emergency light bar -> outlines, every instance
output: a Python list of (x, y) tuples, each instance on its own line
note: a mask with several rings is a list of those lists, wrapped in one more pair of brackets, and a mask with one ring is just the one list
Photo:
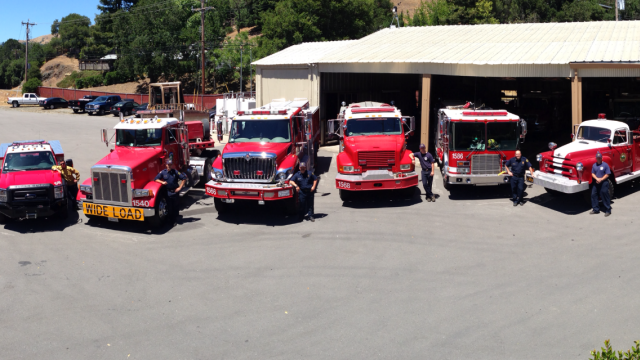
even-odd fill
[(509, 112), (505, 111), (464, 111), (462, 112), (463, 116), (507, 116)]
[(141, 110), (137, 111), (137, 114), (167, 114), (172, 112), (172, 110)]
[(363, 113), (382, 112), (394, 112), (395, 108), (390, 106), (388, 107), (372, 108), (368, 108), (352, 109), (352, 113)]
[(25, 141), (14, 141), (11, 146), (32, 145), (41, 144), (48, 144), (47, 141), (43, 140), (27, 140)]
[(238, 116), (249, 115), (284, 115), (288, 114), (286, 109), (281, 109), (283, 110), (258, 110), (238, 111), (237, 114)]

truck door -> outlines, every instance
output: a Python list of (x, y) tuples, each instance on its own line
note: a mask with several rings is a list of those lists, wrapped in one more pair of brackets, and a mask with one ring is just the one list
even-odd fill
[(615, 175), (617, 176), (631, 172), (633, 159), (632, 148), (631, 144), (629, 142), (629, 137), (626, 129), (623, 128), (615, 130), (612, 143), (612, 159)]
[(182, 163), (182, 150), (179, 143), (179, 136), (178, 129), (174, 126), (165, 128), (165, 149), (167, 152), (168, 156), (173, 162), (176, 166), (179, 170)]
[(640, 170), (640, 131), (631, 131), (629, 137), (632, 149), (632, 154), (633, 160), (632, 167), (631, 171), (634, 172)]

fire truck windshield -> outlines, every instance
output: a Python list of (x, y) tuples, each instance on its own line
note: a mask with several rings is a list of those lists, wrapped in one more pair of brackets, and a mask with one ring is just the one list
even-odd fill
[(581, 126), (578, 132), (577, 139), (582, 140), (589, 140), (593, 141), (606, 143), (609, 138), (611, 134), (611, 130), (605, 128), (586, 126)]
[(489, 122), (487, 125), (487, 150), (517, 150), (520, 131), (519, 122)]
[(291, 132), (289, 119), (275, 120), (235, 120), (232, 122), (229, 143), (254, 142), (286, 143), (291, 141)]
[(485, 123), (465, 122), (451, 122), (451, 132), (452, 136), (450, 144), (451, 150), (484, 150), (485, 146)]
[(123, 146), (157, 146), (161, 145), (162, 139), (162, 129), (118, 129), (116, 132), (116, 145)]
[(40, 151), (38, 152), (33, 152), (13, 153), (7, 154), (4, 163), (3, 171), (16, 171), (39, 170), (52, 169), (50, 168), (56, 164), (52, 153), (48, 151)]
[(349, 136), (366, 135), (400, 135), (402, 132), (402, 126), (399, 118), (376, 118), (374, 119), (352, 119), (347, 121), (347, 130), (346, 134)]

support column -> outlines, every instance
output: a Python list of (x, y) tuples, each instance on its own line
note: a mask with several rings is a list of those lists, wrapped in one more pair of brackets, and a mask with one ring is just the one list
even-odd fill
[(422, 77), (421, 102), (421, 123), (420, 142), (424, 144), (429, 150), (429, 126), (430, 104), (431, 82), (431, 74), (423, 74)]
[(582, 81), (578, 74), (578, 70), (574, 68), (574, 74), (571, 80), (572, 109), (572, 132), (573, 130), (573, 125), (577, 125), (581, 123), (583, 118), (582, 113)]

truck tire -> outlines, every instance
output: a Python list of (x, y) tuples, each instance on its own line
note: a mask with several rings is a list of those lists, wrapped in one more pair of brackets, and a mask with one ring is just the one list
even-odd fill
[(88, 112), (88, 113), (89, 116), (93, 116), (94, 113), (92, 112)]
[(8, 219), (5, 215), (0, 213), (0, 225), (5, 224), (6, 224)]
[(104, 109), (100, 109), (98, 113), (100, 116), (103, 116), (105, 113)]
[(73, 111), (76, 115), (78, 113), (78, 109), (73, 109)]
[[(583, 199), (585, 204), (591, 207), (592, 206), (591, 199), (592, 188), (595, 185), (591, 184), (588, 189), (588, 190), (583, 192)], [(609, 192), (610, 200), (613, 200), (614, 192), (614, 184), (613, 182), (610, 178), (606, 180), (609, 184)], [(599, 203), (601, 201), (600, 197), (599, 199)]]
[(339, 189), (339, 193), (340, 199), (344, 202), (352, 201), (353, 199), (353, 195), (350, 191)]
[(161, 226), (167, 219), (169, 214), (169, 207), (168, 209), (169, 204), (165, 194), (159, 194), (155, 202), (155, 214), (153, 217), (147, 218), (145, 220), (151, 228), (157, 228)]
[(219, 215), (221, 215), (227, 213), (229, 210), (229, 204), (228, 204), (224, 202), (220, 199), (218, 198), (214, 198), (214, 204), (215, 208)]
[(205, 184), (209, 182), (212, 178), (212, 159), (207, 159), (205, 162), (203, 170), (203, 176), (202, 176), (198, 185), (203, 188), (205, 187)]
[(13, 101), (12, 103), (12, 107), (14, 108), (18, 108), (20, 105), (17, 101)]

